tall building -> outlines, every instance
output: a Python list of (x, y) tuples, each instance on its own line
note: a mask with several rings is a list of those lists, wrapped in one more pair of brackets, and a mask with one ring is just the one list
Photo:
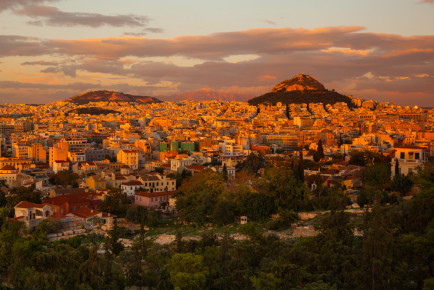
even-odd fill
[(41, 144), (34, 144), (28, 147), (28, 157), (35, 163), (46, 163), (46, 151)]
[(67, 142), (63, 142), (63, 141), (52, 145), (54, 146), (50, 148), (49, 155), (49, 165), (52, 166), (54, 162), (54, 161), (58, 160), (59, 161), (66, 161), (68, 158), (69, 145)]
[(139, 157), (139, 152), (136, 150), (120, 150), (118, 154), (117, 155), (117, 161), (120, 163), (127, 165), (131, 168), (134, 169), (138, 169)]

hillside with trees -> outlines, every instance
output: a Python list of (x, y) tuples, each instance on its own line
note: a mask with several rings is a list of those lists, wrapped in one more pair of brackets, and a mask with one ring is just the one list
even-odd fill
[(285, 104), (317, 103), (330, 104), (332, 105), (338, 102), (345, 102), (350, 108), (354, 106), (350, 97), (340, 94), (333, 90), (327, 90), (322, 84), (312, 77), (302, 74), (301, 74), (290, 79), (282, 82), (273, 87), (271, 91), (263, 95), (254, 98), (248, 101), (250, 105), (269, 104), (274, 105), (278, 102)]

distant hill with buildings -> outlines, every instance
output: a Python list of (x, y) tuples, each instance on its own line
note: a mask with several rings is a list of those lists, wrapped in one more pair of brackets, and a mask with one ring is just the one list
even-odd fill
[(118, 114), (120, 112), (113, 110), (100, 108), (94, 107), (89, 108), (85, 108), (81, 107), (83, 108), (79, 108), (71, 110), (67, 112), (66, 111), (66, 115), (72, 114), (76, 114), (80, 115), (82, 114), (95, 115), (97, 115)]
[(81, 94), (65, 100), (65, 102), (70, 102), (82, 105), (87, 104), (91, 102), (124, 102), (148, 104), (149, 103), (161, 103), (162, 101), (156, 98), (147, 96), (138, 96), (111, 91), (101, 90), (97, 91), (92, 91)]
[(278, 101), (284, 104), (297, 103), (295, 104), (306, 103), (314, 103), (333, 104), (339, 102), (345, 102), (350, 107), (354, 106), (350, 97), (338, 93), (333, 90), (328, 90), (319, 82), (314, 78), (308, 75), (300, 74), (289, 80), (286, 80), (274, 86), (270, 92), (247, 101), (252, 105), (257, 105), (267, 103), (275, 105)]
[(209, 88), (202, 88), (200, 89), (178, 93), (165, 96), (159, 96), (160, 99), (170, 101), (181, 101), (185, 100), (200, 101), (207, 100), (228, 101), (246, 101), (252, 98), (254, 96), (240, 93), (235, 93), (228, 91), (211, 89)]

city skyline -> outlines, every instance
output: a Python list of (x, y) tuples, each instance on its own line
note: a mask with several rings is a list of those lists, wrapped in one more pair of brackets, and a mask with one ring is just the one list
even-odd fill
[(301, 72), (314, 76), (327, 87), (346, 95), (405, 105), (432, 106), (434, 67), (433, 63), (434, 49), (433, 20), (430, 16), (434, 8), (433, 1), (395, 1), (393, 7), (385, 1), (378, 3), (367, 1), (356, 5), (342, 1), (296, 3), (287, 1), (271, 1), (267, 6), (261, 1), (231, 3), (227, 1), (211, 4), (194, 1), (145, 4), (141, 1), (127, 1), (120, 7), (116, 1), (83, 1), (7, 0), (0, 4), (2, 18), (0, 33), (0, 103), (47, 103), (64, 99), (89, 90), (105, 89), (140, 95), (159, 97), (181, 95), (188, 91), (212, 92), (216, 95), (229, 95), (243, 101), (267, 92), (276, 84)]

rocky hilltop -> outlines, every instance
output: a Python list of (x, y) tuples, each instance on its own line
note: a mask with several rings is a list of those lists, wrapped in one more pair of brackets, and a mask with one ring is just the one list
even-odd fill
[(81, 94), (65, 100), (65, 102), (70, 102), (82, 105), (83, 104), (87, 104), (91, 102), (132, 102), (145, 104), (150, 103), (158, 103), (163, 102), (156, 98), (151, 97), (147, 96), (138, 96), (126, 94), (119, 92), (101, 90), (99, 91), (92, 91)]
[(297, 91), (295, 90), (302, 91), (312, 90), (315, 91), (324, 91), (326, 90), (324, 86), (322, 84), (312, 77), (301, 73), (301, 74), (298, 75), (289, 80), (286, 80), (278, 84), (272, 88), (271, 92), (274, 93), (282, 92)]
[(247, 102), (252, 105), (256, 105), (268, 103), (274, 105), (278, 102), (285, 104), (315, 103), (332, 104), (339, 102), (345, 102), (350, 107), (354, 106), (350, 97), (338, 93), (333, 90), (327, 90), (321, 83), (311, 76), (303, 74), (300, 74), (290, 79), (282, 82), (273, 87), (270, 92), (258, 97), (252, 99)]

